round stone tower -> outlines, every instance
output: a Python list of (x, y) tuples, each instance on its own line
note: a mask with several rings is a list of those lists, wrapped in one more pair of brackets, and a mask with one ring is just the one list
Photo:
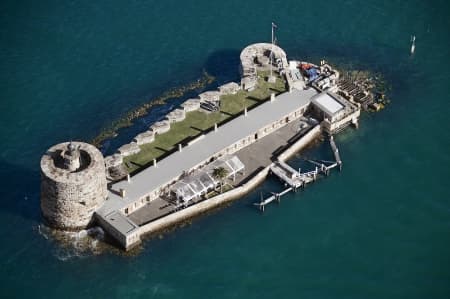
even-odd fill
[(92, 145), (81, 142), (67, 142), (53, 146), (45, 153), (41, 159), (41, 209), (43, 216), (50, 226), (64, 230), (76, 230), (86, 228), (92, 221), (95, 210), (103, 204), (107, 194), (107, 187), (105, 167), (103, 156), (99, 150)]

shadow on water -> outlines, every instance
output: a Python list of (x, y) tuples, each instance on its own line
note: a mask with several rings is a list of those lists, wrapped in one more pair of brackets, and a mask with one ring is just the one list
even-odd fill
[(207, 57), (204, 67), (207, 73), (215, 77), (218, 85), (225, 83), (225, 82), (234, 81), (238, 82), (240, 79), (239, 69), (240, 63), (240, 49), (223, 49), (214, 52)]
[(37, 165), (35, 170), (27, 169), (17, 165), (14, 165), (5, 161), (0, 161), (0, 176), (3, 182), (4, 186), (2, 190), (1, 202), (4, 210), (11, 213), (33, 221), (39, 222), (41, 219), (39, 204), (40, 196), (39, 192), (40, 188), (40, 175)]
[[(197, 97), (201, 92), (209, 90), (214, 90), (217, 86), (227, 82), (234, 81), (239, 82), (240, 78), (239, 72), (240, 58), (239, 60), (240, 50), (236, 49), (224, 49), (216, 51), (209, 55), (204, 64), (199, 70), (204, 70), (208, 74), (214, 77), (215, 81), (200, 88), (187, 92), (181, 96), (168, 99), (166, 103), (162, 105), (157, 105), (148, 110), (148, 114), (133, 120), (132, 126), (117, 130), (117, 136), (106, 140), (105, 139), (103, 151), (105, 155), (113, 154), (121, 145), (129, 142), (137, 134), (148, 129), (149, 125), (159, 120), (170, 111), (178, 107), (185, 99)], [(169, 90), (175, 86), (167, 85)]]

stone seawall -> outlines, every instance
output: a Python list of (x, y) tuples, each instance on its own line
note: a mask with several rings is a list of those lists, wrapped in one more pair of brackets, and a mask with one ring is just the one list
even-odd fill
[(155, 233), (183, 221), (205, 212), (242, 196), (247, 193), (259, 184), (265, 180), (271, 166), (268, 166), (243, 185), (224, 193), (196, 204), (192, 206), (159, 219), (140, 227), (140, 235)]
[[(167, 228), (181, 222), (194, 217), (233, 200), (241, 197), (253, 189), (259, 184), (263, 182), (267, 176), (272, 164), (262, 170), (243, 185), (192, 206), (159, 219), (149, 223), (139, 228), (139, 235), (152, 234)], [(283, 161), (285, 160), (302, 149), (319, 136), (321, 132), (320, 125), (317, 125), (291, 146), (279, 155), (278, 159)], [(127, 243), (127, 247), (133, 245)]]
[(285, 161), (290, 157), (295, 154), (306, 146), (315, 139), (321, 134), (321, 129), (320, 125), (316, 125), (315, 127), (311, 129), (308, 133), (303, 136), (296, 142), (278, 156), (278, 160), (283, 161)]

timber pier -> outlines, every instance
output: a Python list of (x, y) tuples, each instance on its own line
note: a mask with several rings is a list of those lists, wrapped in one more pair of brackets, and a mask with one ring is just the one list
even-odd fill
[(324, 174), (325, 176), (329, 176), (331, 169), (338, 167), (340, 172), (342, 169), (342, 161), (340, 157), (339, 151), (332, 135), (330, 137), (330, 146), (336, 161), (328, 161), (320, 160), (320, 163), (314, 160), (306, 160), (309, 162), (316, 165), (315, 170), (302, 173), (300, 169), (296, 170), (283, 161), (278, 160), (270, 166), (270, 173), (279, 178), (287, 188), (281, 192), (271, 192), (271, 196), (264, 199), (261, 193), (261, 197), (260, 202), (253, 204), (259, 208), (261, 212), (265, 212), (265, 206), (275, 201), (275, 202), (280, 203), (281, 201), (281, 197), (291, 191), (297, 192), (298, 188), (304, 189), (306, 185), (316, 181), (320, 173)]

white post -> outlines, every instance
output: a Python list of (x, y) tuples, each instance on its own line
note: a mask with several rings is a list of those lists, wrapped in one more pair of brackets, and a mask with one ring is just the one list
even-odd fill
[(275, 94), (273, 93), (271, 93), (270, 101), (273, 102), (275, 101)]
[(182, 150), (182, 145), (181, 144), (182, 143), (178, 144), (178, 149), (180, 153)]
[(244, 116), (247, 116), (248, 115), (247, 108), (246, 106), (244, 109)]
[(127, 182), (130, 183), (131, 181), (131, 179), (130, 174), (127, 174)]
[(218, 131), (218, 127), (216, 122), (214, 125), (214, 131), (217, 132)]
[(274, 34), (274, 25), (272, 21), (271, 28), (271, 45), (270, 62), (270, 76), (269, 78), (273, 77), (272, 76), (272, 67), (273, 63), (272, 59), (273, 55), (273, 50)]
[(153, 159), (153, 166), (156, 167), (157, 167), (157, 163), (156, 159)]

